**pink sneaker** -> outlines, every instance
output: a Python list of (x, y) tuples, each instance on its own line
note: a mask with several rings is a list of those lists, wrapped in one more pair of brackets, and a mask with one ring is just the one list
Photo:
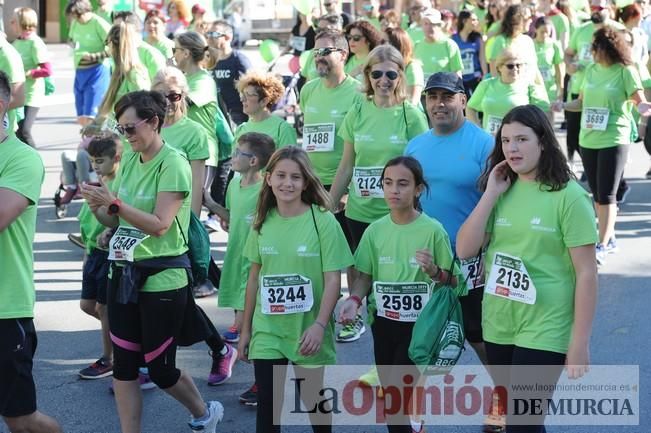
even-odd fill
[(64, 194), (60, 196), (60, 204), (67, 204), (71, 202), (76, 196), (78, 193), (79, 189), (75, 187), (74, 189), (66, 189), (64, 190)]
[(224, 344), (227, 348), (227, 353), (223, 356), (211, 354), (213, 359), (211, 370), (208, 379), (208, 385), (215, 386), (225, 383), (231, 376), (233, 366), (237, 359), (237, 350), (229, 344)]

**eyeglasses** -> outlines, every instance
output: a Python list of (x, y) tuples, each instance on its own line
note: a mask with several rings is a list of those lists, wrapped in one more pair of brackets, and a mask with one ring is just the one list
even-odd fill
[(171, 92), (173, 93), (166, 94), (165, 97), (169, 102), (173, 102), (173, 103), (177, 102), (181, 100), (183, 96), (181, 93), (177, 93)]
[(510, 70), (512, 70), (517, 67), (519, 69), (521, 69), (523, 65), (522, 63), (510, 63), (503, 66), (505, 66)]
[(325, 3), (323, 3), (324, 7), (328, 8), (329, 7), (333, 5), (333, 3), (329, 2)]
[(131, 125), (124, 125), (116, 124), (115, 128), (118, 133), (124, 136), (127, 135), (133, 135), (136, 131), (137, 127), (138, 127), (146, 122), (152, 118), (148, 118), (150, 119), (143, 119), (136, 123)]
[(240, 94), (239, 92), (240, 99), (245, 98), (259, 98), (259, 95), (255, 93), (251, 94), (252, 93), (241, 92)]
[(349, 41), (353, 41), (358, 42), (364, 38), (364, 36), (362, 35), (346, 35), (346, 39)]
[(205, 33), (206, 37), (213, 39), (217, 39), (221, 37), (225, 36), (225, 34), (220, 32), (214, 31), (210, 31), (210, 32)]
[(251, 153), (243, 152), (238, 148), (235, 148), (233, 152), (233, 157), (244, 156), (250, 158), (256, 157), (255, 156), (255, 155)]
[(329, 55), (334, 52), (338, 52), (342, 51), (341, 49), (334, 47), (325, 47), (323, 48), (315, 48), (313, 51), (315, 57), (325, 57)]
[(399, 74), (395, 71), (391, 70), (387, 71), (375, 70), (376, 71), (371, 71), (370, 75), (372, 79), (376, 80), (380, 79), (384, 74), (389, 80), (393, 81), (397, 79)]

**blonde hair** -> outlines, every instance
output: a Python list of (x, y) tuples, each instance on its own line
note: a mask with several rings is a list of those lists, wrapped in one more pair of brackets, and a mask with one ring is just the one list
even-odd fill
[[(159, 71), (155, 76), (152, 83), (152, 90), (161, 85), (166, 86), (168, 82), (174, 82), (180, 89), (183, 96), (187, 96), (189, 92), (189, 86), (185, 75), (179, 68), (172, 66), (167, 66)], [(177, 106), (177, 110), (184, 116), (187, 114), (187, 104), (184, 98), (178, 102), (182, 102)]]
[(506, 47), (500, 54), (496, 59), (495, 65), (499, 74), (499, 68), (508, 62), (513, 61), (522, 60), (522, 56), (515, 51), (512, 47)]
[[(305, 188), (301, 195), (302, 202), (308, 205), (316, 205), (322, 208), (330, 209), (330, 198), (315, 172), (307, 154), (302, 148), (294, 146), (287, 146), (275, 151), (267, 164), (265, 177), (270, 177), (276, 166), (280, 161), (288, 159), (293, 161), (298, 164), (305, 182)], [(277, 207), (277, 201), (270, 186), (265, 180), (262, 185), (257, 204), (255, 218), (253, 224), (253, 229), (260, 233), (268, 214), (271, 209)]]
[(16, 20), (16, 22), (20, 27), (23, 31), (32, 31), (36, 29), (38, 25), (38, 16), (35, 10), (28, 7), (23, 7), (14, 9), (14, 13)]
[(370, 75), (372, 67), (377, 64), (388, 61), (398, 65), (398, 74), (397, 83), (394, 94), (398, 102), (402, 102), (407, 98), (406, 87), (406, 79), (404, 71), (405, 69), (404, 60), (401, 53), (394, 47), (387, 44), (383, 44), (374, 48), (369, 54), (363, 70), (364, 74), (362, 92), (369, 98), (374, 97), (374, 91), (371, 84)]
[(284, 94), (285, 90), (283, 83), (278, 77), (270, 73), (261, 73), (253, 71), (242, 76), (236, 85), (238, 91), (241, 93), (249, 86), (257, 88), (259, 93), (259, 98), (262, 99), (268, 98), (267, 108), (271, 110), (275, 104), (279, 101)]
[(110, 47), (112, 57), (114, 62), (114, 66), (109, 87), (101, 104), (99, 110), (100, 115), (104, 116), (111, 112), (116, 101), (116, 97), (120, 87), (125, 80), (129, 80), (132, 72), (140, 72), (146, 75), (147, 71), (140, 61), (137, 49), (138, 36), (135, 27), (131, 24), (122, 21), (112, 26), (107, 36), (107, 42)]

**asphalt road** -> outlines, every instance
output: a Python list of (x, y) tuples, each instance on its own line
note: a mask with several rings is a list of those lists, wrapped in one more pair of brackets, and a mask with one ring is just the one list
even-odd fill
[[(57, 418), (67, 433), (119, 432), (119, 425), (113, 396), (108, 391), (109, 379), (81, 381), (76, 372), (96, 359), (101, 352), (98, 322), (82, 313), (79, 308), (82, 251), (67, 241), (67, 232), (78, 232), (77, 213), (81, 203), (74, 202), (66, 219), (56, 219), (52, 199), (59, 181), (61, 151), (76, 148), (79, 138), (75, 117), (72, 92), (73, 70), (69, 49), (62, 45), (51, 46), (57, 92), (41, 110), (34, 131), (38, 147), (46, 166), (46, 178), (39, 205), (37, 232), (34, 246), (37, 299), (35, 317), (39, 340), (34, 369), (38, 392), (39, 408)], [(611, 257), (599, 274), (600, 294), (591, 347), (592, 363), (597, 364), (640, 365), (640, 426), (581, 427), (551, 426), (549, 432), (599, 433), (610, 432), (642, 433), (651, 431), (650, 360), (649, 343), (651, 292), (651, 181), (643, 178), (650, 161), (642, 146), (635, 144), (632, 149), (626, 175), (632, 188), (628, 201), (623, 205), (616, 229), (621, 252)], [(225, 406), (225, 416), (218, 432), (253, 432), (255, 428), (255, 408), (240, 406), (236, 398), (252, 383), (253, 373), (250, 365), (237, 362), (232, 380), (219, 387), (209, 387), (206, 382), (210, 361), (207, 346), (199, 345), (179, 350), (177, 363), (193, 376), (205, 399), (219, 399)], [(186, 422), (189, 416), (182, 407), (160, 390), (145, 392), (144, 403), (143, 432), (189, 432)], [(339, 364), (371, 364), (373, 348), (369, 331), (358, 342), (337, 346)], [(231, 324), (232, 312), (217, 308), (216, 296), (198, 301), (222, 331)], [(216, 233), (211, 236), (215, 258), (222, 261), (226, 244), (225, 233)], [(427, 432), (475, 432), (480, 428), (472, 426), (429, 426)], [(339, 427), (333, 429), (337, 432), (385, 432), (385, 426)], [(471, 350), (467, 350), (459, 363), (478, 364)], [(283, 430), (290, 432), (310, 431), (310, 427), (294, 427)], [(6, 426), (0, 424), (0, 431), (6, 431)]]

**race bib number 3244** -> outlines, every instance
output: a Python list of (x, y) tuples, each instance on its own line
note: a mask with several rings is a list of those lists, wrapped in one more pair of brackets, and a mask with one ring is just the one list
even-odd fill
[(301, 275), (295, 274), (288, 274), (286, 275), (273, 275), (263, 276), (261, 280), (261, 308), (263, 314), (276, 315), (299, 313), (310, 311), (314, 303), (313, 290), (312, 284), (310, 279)]

